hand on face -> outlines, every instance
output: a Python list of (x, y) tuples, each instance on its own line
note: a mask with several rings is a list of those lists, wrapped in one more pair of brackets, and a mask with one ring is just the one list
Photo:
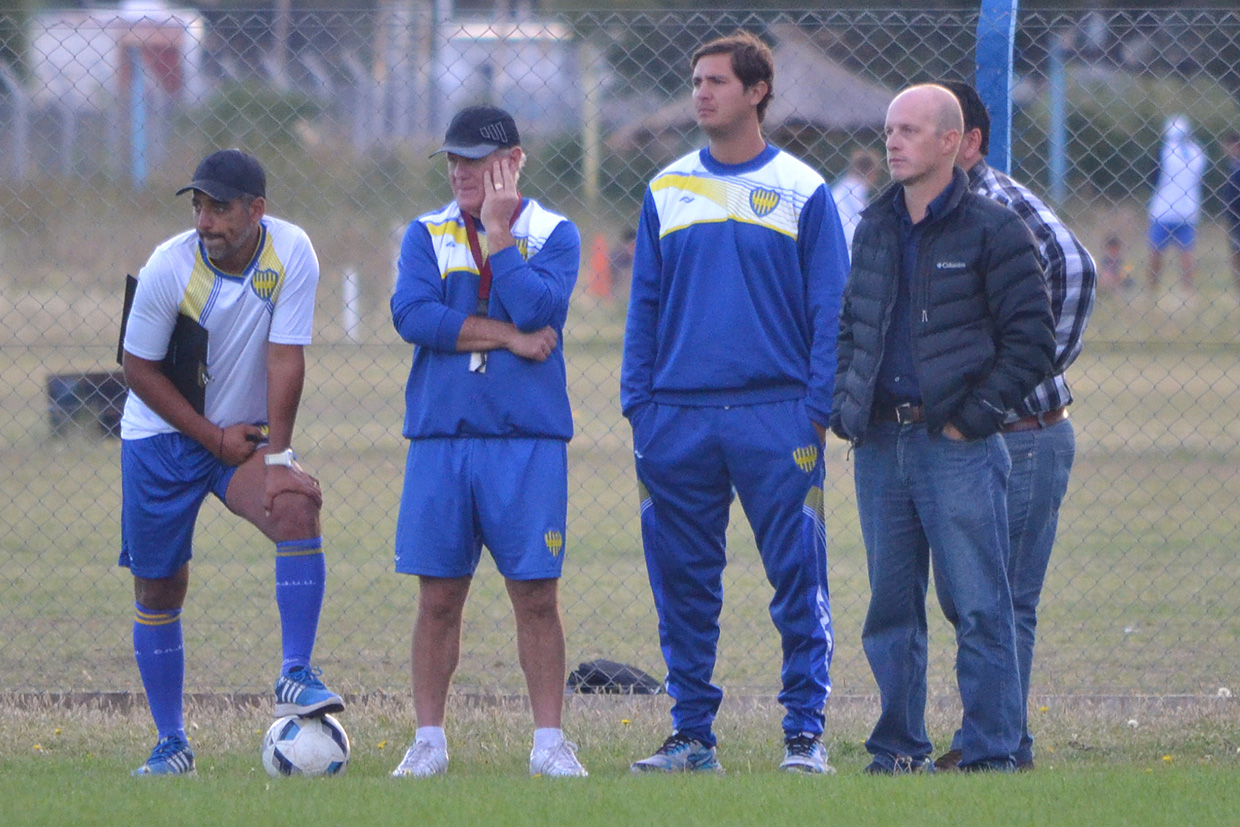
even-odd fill
[(481, 220), (488, 229), (502, 227), (506, 228), (521, 200), (517, 187), (518, 175), (516, 161), (509, 154), (501, 154), (492, 161), (490, 168), (483, 171), (483, 181), (484, 197), (480, 213)]

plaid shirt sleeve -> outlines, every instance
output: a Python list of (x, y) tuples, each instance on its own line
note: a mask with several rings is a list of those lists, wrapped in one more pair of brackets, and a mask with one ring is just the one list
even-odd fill
[(1082, 350), (1083, 334), (1094, 307), (1096, 284), (1096, 266), (1091, 256), (1075, 235), (1041, 199), (1026, 187), (981, 161), (969, 171), (970, 189), (1013, 209), (1025, 222), (1036, 239), (1048, 285), (1055, 325), (1056, 349), (1053, 375), (1038, 385), (1009, 418), (1014, 419), (1047, 412), (1071, 404), (1072, 396), (1064, 374)]

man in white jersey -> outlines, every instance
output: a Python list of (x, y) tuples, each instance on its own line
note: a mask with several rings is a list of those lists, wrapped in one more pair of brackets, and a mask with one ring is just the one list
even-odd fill
[[(133, 573), (136, 611), (133, 627), (135, 655), (158, 734), (158, 745), (134, 775), (181, 775), (194, 773), (194, 755), (185, 733), (183, 715), (184, 655), (181, 614), (188, 586), (193, 530), (201, 503), (209, 492), (275, 543), (276, 597), (281, 619), (283, 663), (275, 688), (275, 714), (313, 716), (344, 709), (341, 697), (325, 688), (310, 663), (324, 590), (325, 572), (319, 517), (322, 501), (318, 482), (300, 468), (290, 445), (304, 380), (304, 346), (310, 342), (319, 269), (315, 252), (303, 229), (265, 214), (266, 176), (258, 160), (234, 148), (210, 154), (197, 166), (192, 182), (176, 194), (191, 192), (195, 227), (160, 244), (140, 272), (123, 340), (124, 373), (130, 390), (122, 419), (122, 549), (119, 562)], [(179, 316), (186, 316), (206, 330), (205, 401), (200, 412), (164, 372), (163, 364)]]

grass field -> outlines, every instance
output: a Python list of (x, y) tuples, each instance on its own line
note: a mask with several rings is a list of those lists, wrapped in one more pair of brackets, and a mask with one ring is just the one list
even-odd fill
[[(826, 497), (837, 646), (827, 738), (838, 775), (826, 779), (777, 775), (779, 708), (772, 702), (780, 654), (765, 611), (769, 594), (745, 520), (735, 508), (717, 679), (729, 692), (718, 725), (727, 778), (630, 778), (626, 767), (667, 735), (666, 699), (572, 698), (565, 721), (593, 778), (575, 785), (525, 778), (529, 724), (521, 702), (501, 700), (521, 691), (509, 609), (494, 567), (482, 565), (467, 612), (464, 654), (450, 711), (453, 775), (432, 784), (399, 784), (386, 778), (414, 732), (408, 697), (408, 640), (415, 604), (413, 583), (392, 573), (391, 540), (406, 448), (399, 431), (409, 354), (390, 332), (372, 266), (362, 343), (347, 343), (326, 294), (300, 423), (299, 451), (324, 482), (330, 581), (317, 657), (331, 685), (356, 699), (343, 719), (353, 738), (354, 762), (345, 777), (317, 782), (270, 781), (261, 770), (257, 748), (270, 716), (248, 693), (267, 693), (279, 661), (269, 547), (211, 503), (203, 513), (186, 624), (191, 701), (188, 717), (201, 771), (194, 781), (142, 784), (124, 776), (146, 756), (154, 739), (131, 657), (129, 577), (114, 565), (119, 543), (118, 445), (88, 430), (61, 440), (48, 437), (44, 382), (47, 374), (109, 367), (119, 299), (103, 282), (74, 285), (37, 262), (0, 302), (0, 555), (5, 561), (0, 600), (0, 825), (52, 824), (537, 823), (629, 824), (647, 822), (754, 824), (789, 818), (869, 824), (1237, 824), (1240, 664), (1235, 512), (1240, 496), (1240, 327), (1240, 307), (1222, 269), (1220, 234), (1204, 233), (1201, 292), (1186, 305), (1174, 296), (1103, 296), (1073, 374), (1078, 454), (1042, 607), (1031, 711), (1039, 771), (1015, 777), (870, 779), (863, 741), (875, 717), (874, 687), (858, 641), (868, 593), (846, 449), (830, 440)], [(581, 297), (574, 304), (566, 347), (577, 434), (570, 448), (570, 547), (562, 593), (571, 665), (600, 656), (623, 660), (659, 675), (661, 666), (639, 541), (628, 429), (615, 404), (624, 307)], [(931, 610), (931, 734), (941, 749), (956, 721), (950, 629)], [(1092, 245), (1116, 224), (1131, 233), (1131, 215), (1120, 210), (1094, 219), (1081, 234)], [(343, 229), (324, 258), (340, 265), (352, 240)], [(390, 254), (372, 239), (366, 253), (379, 262)], [(50, 693), (82, 693), (66, 706)], [(81, 207), (52, 197), (70, 216)]]
[[(670, 822), (693, 824), (845, 823), (1133, 825), (1234, 824), (1240, 789), (1235, 783), (1240, 724), (1233, 702), (1176, 704), (1131, 699), (1121, 706), (1073, 701), (1038, 714), (1038, 770), (1013, 776), (870, 778), (860, 772), (869, 759), (861, 745), (876, 709), (871, 701), (830, 705), (827, 741), (838, 774), (827, 778), (777, 774), (779, 708), (770, 701), (738, 698), (727, 701), (718, 730), (725, 777), (632, 777), (627, 763), (649, 752), (666, 735), (666, 700), (575, 696), (569, 702), (565, 725), (592, 777), (578, 780), (529, 779), (526, 774), (529, 732), (526, 710), (518, 703), (453, 698), (449, 726), (452, 763), (446, 779), (398, 782), (388, 778), (412, 735), (411, 712), (405, 702), (372, 698), (355, 704), (341, 716), (352, 736), (352, 763), (343, 778), (269, 780), (258, 761), (258, 744), (269, 721), (265, 706), (190, 704), (188, 720), (200, 767), (196, 779), (129, 779), (125, 774), (143, 760), (152, 740), (144, 709), (121, 711), (82, 705), (63, 707), (37, 702), (0, 705), (0, 778), (4, 781), (3, 823), (13, 825), (168, 823), (225, 827), (255, 824), (541, 824), (620, 825)], [(930, 717), (936, 740), (945, 741), (956, 710), (936, 705)]]
[[(50, 439), (44, 382), (49, 374), (111, 367), (122, 274), (138, 269), (155, 244), (188, 225), (188, 207), (169, 195), (200, 156), (202, 135), (188, 120), (142, 192), (98, 172), (80, 177), (37, 172), (27, 182), (0, 185), (0, 742), (0, 825), (473, 824), (865, 824), (1230, 825), (1240, 823), (1240, 628), (1236, 517), (1240, 496), (1240, 309), (1227, 274), (1222, 230), (1202, 225), (1197, 296), (1102, 296), (1073, 373), (1078, 457), (1043, 602), (1031, 710), (1039, 769), (1014, 776), (868, 778), (863, 742), (878, 712), (859, 637), (868, 594), (847, 450), (831, 439), (826, 499), (837, 648), (826, 738), (838, 775), (817, 779), (778, 775), (777, 644), (766, 613), (769, 591), (739, 508), (734, 514), (717, 680), (728, 692), (717, 726), (726, 778), (633, 778), (626, 768), (668, 734), (667, 700), (574, 696), (564, 721), (593, 777), (564, 784), (526, 777), (529, 729), (506, 598), (493, 566), (483, 563), (467, 613), (464, 655), (448, 715), (453, 761), (450, 778), (402, 784), (387, 777), (415, 731), (408, 689), (408, 640), (415, 604), (413, 583), (392, 573), (391, 544), (406, 447), (399, 433), (409, 352), (391, 332), (386, 303), (399, 229), (413, 215), (448, 198), (441, 167), (417, 142), (359, 152), (327, 132), (302, 146), (267, 146), (273, 211), (310, 229), (323, 269), (316, 336), (297, 446), (328, 492), (324, 522), (331, 578), (317, 657), (330, 684), (351, 698), (343, 720), (353, 738), (353, 765), (341, 779), (272, 781), (257, 756), (279, 656), (269, 545), (209, 503), (200, 526), (186, 626), (189, 660), (187, 721), (200, 766), (198, 778), (163, 782), (128, 778), (155, 740), (130, 651), (131, 583), (114, 564), (119, 545), (118, 446), (91, 431)], [(641, 555), (628, 428), (617, 411), (624, 286), (613, 303), (577, 296), (565, 343), (578, 437), (571, 443), (570, 525), (563, 595), (570, 663), (606, 656), (661, 673), (655, 622)], [(573, 154), (555, 158), (556, 147), (538, 147), (524, 186), (578, 223), (589, 255), (595, 238), (613, 239), (636, 219), (639, 194), (611, 189), (587, 204)], [(1108, 204), (1072, 170), (1077, 191), (1060, 212), (1095, 254), (1111, 234), (1119, 235), (1138, 281), (1144, 269), (1145, 192)], [(960, 715), (952, 684), (952, 633), (932, 607), (930, 734), (941, 751)], [(359, 342), (350, 342), (341, 318), (341, 281), (346, 270), (361, 275), (363, 310)], [(1154, 104), (1193, 106), (1220, 121), (1231, 101), (1197, 100), (1191, 85), (1167, 84)], [(823, 145), (840, 168), (849, 145)], [(1110, 108), (1149, 105), (1117, 95)]]
[[(1222, 231), (1207, 224), (1200, 235), (1199, 293), (1191, 305), (1138, 296), (1101, 296), (1082, 356), (1072, 370), (1079, 453), (1041, 612), (1035, 694), (1185, 694), (1205, 696), (1240, 687), (1240, 628), (1234, 608), (1240, 573), (1234, 550), (1240, 452), (1240, 420), (1233, 415), (1240, 388), (1240, 309), (1226, 274)], [(0, 692), (136, 691), (129, 637), (130, 583), (114, 564), (119, 545), (117, 444), (88, 432), (66, 439), (48, 438), (46, 375), (111, 366), (122, 272), (136, 268), (155, 242), (184, 225), (185, 214), (168, 211), (169, 198), (115, 192), (107, 222), (76, 191), (55, 184), (6, 202), (8, 247), (0, 312), (0, 549), (7, 565), (0, 586)], [(386, 308), (395, 227), (407, 204), (345, 199), (336, 209), (318, 210), (324, 180), (303, 178), (277, 195), (283, 214), (312, 226), (325, 272), (297, 447), (328, 492), (324, 525), (331, 576), (318, 657), (334, 686), (358, 694), (406, 691), (408, 636), (415, 606), (414, 583), (392, 574), (391, 545), (406, 446), (399, 433), (409, 352), (392, 334)], [(570, 315), (566, 349), (577, 434), (570, 447), (570, 522), (563, 599), (571, 664), (604, 656), (660, 672), (654, 617), (640, 550), (628, 426), (617, 411), (618, 375), (624, 311), (621, 291), (610, 304), (579, 293)], [(269, 546), (209, 502), (202, 519), (186, 622), (192, 692), (264, 691), (277, 669), (277, 644)], [(858, 641), (868, 593), (846, 449), (830, 439), (826, 498), (837, 650), (832, 676), (838, 696), (868, 695), (874, 687)], [(780, 654), (765, 610), (770, 595), (740, 508), (734, 510), (718, 678), (731, 692), (773, 692)], [(507, 693), (521, 689), (508, 606), (494, 568), (484, 562), (467, 612), (466, 645), (458, 684), (476, 691)], [(1113, 231), (1121, 234), (1138, 277), (1142, 270), (1141, 206), (1134, 201), (1102, 207), (1080, 201), (1063, 210), (1091, 250)], [(362, 342), (349, 343), (339, 320), (339, 273), (352, 265), (363, 275)], [(932, 690), (937, 697), (952, 695), (950, 630), (932, 610)], [(606, 214), (577, 216), (585, 238), (616, 229), (624, 205), (608, 205)], [(419, 204), (443, 197), (442, 181), (434, 176), (404, 199)], [(351, 180), (346, 162), (318, 157), (327, 177)], [(76, 237), (57, 228), (81, 227)]]
[[(1240, 422), (1228, 415), (1240, 378), (1231, 296), (1222, 294), (1191, 311), (1141, 308), (1107, 297), (1098, 308), (1094, 342), (1073, 368), (1078, 455), (1043, 605), (1035, 693), (1215, 693), (1220, 687), (1239, 688), (1240, 632), (1233, 605), (1240, 571), (1234, 552)], [(119, 542), (117, 444), (88, 437), (55, 440), (47, 438), (41, 373), (104, 361), (98, 347), (3, 348), (0, 373), (17, 392), (0, 397), (0, 430), (5, 471), (0, 481), (9, 509), (0, 545), (13, 564), (0, 592), (0, 691), (136, 690), (129, 643), (129, 586), (124, 572), (113, 566)], [(325, 525), (331, 574), (318, 655), (333, 682), (349, 692), (400, 691), (407, 685), (407, 643), (414, 606), (414, 583), (391, 572), (391, 536), (403, 469), (402, 386), (409, 356), (401, 344), (314, 347), (298, 447), (328, 491)], [(563, 594), (571, 663), (607, 656), (659, 673), (655, 623), (641, 558), (628, 431), (616, 408), (619, 309), (593, 306), (582, 299), (567, 348), (578, 433), (570, 448), (570, 545)], [(277, 643), (270, 577), (270, 549), (211, 502), (204, 511), (186, 623), (191, 690), (255, 692), (275, 676)], [(852, 496), (851, 463), (841, 443), (829, 441), (827, 499), (831, 578), (838, 645), (833, 677), (839, 695), (867, 694), (874, 688), (858, 642), (868, 589)], [(772, 691), (780, 657), (765, 609), (769, 592), (739, 508), (734, 516), (718, 677), (738, 691)], [(466, 650), (459, 677), (461, 686), (504, 693), (521, 689), (503, 584), (488, 562), (476, 580), (467, 616)], [(932, 611), (934, 692), (951, 692), (951, 633)]]

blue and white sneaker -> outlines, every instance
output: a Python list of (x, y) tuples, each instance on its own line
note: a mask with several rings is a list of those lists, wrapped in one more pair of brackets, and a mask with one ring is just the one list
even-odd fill
[(817, 774), (834, 774), (835, 770), (828, 763), (827, 752), (819, 736), (806, 733), (799, 733), (785, 739), (785, 757), (779, 766), (779, 770)]
[(338, 713), (344, 710), (344, 702), (339, 695), (327, 689), (319, 677), (322, 671), (305, 666), (297, 666), (280, 676), (275, 685), (275, 717), (282, 717), (292, 715), (303, 717), (315, 717), (328, 713)]
[(140, 767), (132, 772), (131, 776), (162, 776), (191, 775), (195, 774), (195, 757), (186, 740), (179, 735), (170, 735), (160, 740), (155, 747), (149, 759)]
[(635, 762), (630, 766), (633, 773), (656, 772), (710, 772), (722, 774), (724, 771), (717, 759), (715, 747), (708, 747), (699, 741), (674, 732), (652, 756)]

